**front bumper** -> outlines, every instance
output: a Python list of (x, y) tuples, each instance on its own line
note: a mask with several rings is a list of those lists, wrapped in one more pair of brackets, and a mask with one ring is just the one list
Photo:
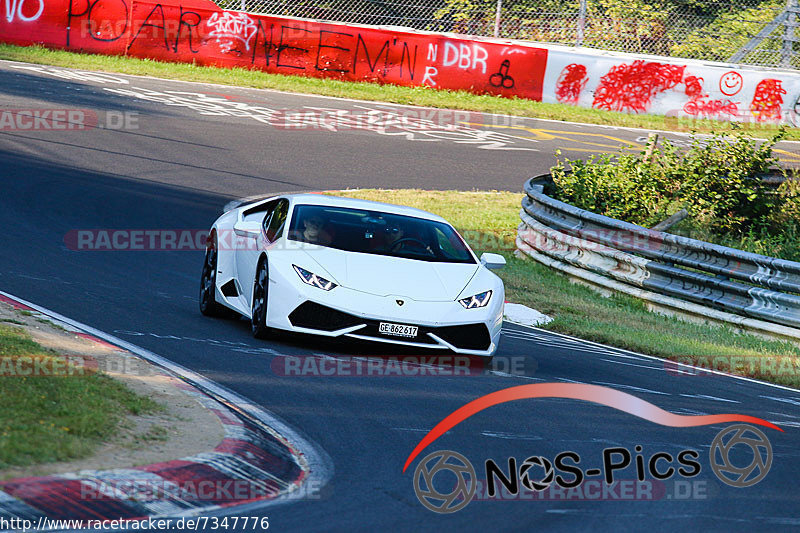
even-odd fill
[[(429, 349), (443, 349), (466, 355), (491, 356), (496, 351), (502, 325), (504, 296), (502, 288), (496, 289), (487, 308), (466, 310), (457, 301), (445, 302), (421, 302), (399, 295), (377, 296), (339, 286), (327, 292), (313, 287), (281, 284), (290, 279), (271, 279), (267, 322), (270, 327), (296, 332), (332, 337), (347, 337), (356, 339)], [(415, 338), (388, 336), (379, 332), (379, 322), (418, 326), (418, 332)], [(404, 305), (398, 305), (397, 300), (402, 300)]]

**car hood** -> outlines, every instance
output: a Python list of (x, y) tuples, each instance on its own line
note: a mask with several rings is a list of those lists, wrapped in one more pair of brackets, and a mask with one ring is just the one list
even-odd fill
[(329, 273), (340, 286), (380, 296), (401, 296), (420, 301), (454, 301), (478, 270), (480, 264), (439, 263), (370, 254), (343, 251), (324, 247), (314, 247), (313, 251), (306, 248), (305, 253)]

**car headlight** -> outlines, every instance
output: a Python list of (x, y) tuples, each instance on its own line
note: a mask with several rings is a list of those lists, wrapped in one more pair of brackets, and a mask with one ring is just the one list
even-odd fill
[(304, 283), (321, 289), (327, 291), (329, 291), (338, 286), (330, 281), (300, 267), (296, 265), (292, 265), (294, 269), (300, 277)]
[(485, 307), (489, 302), (491, 298), (492, 294), (491, 290), (474, 295), (470, 297), (464, 298), (459, 300), (459, 303), (466, 309), (472, 309)]

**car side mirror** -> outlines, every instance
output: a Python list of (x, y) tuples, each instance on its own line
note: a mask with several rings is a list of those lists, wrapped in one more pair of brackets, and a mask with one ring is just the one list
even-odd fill
[(485, 253), (480, 256), (480, 263), (488, 269), (498, 269), (503, 268), (506, 264), (506, 260), (502, 255), (491, 253)]
[(261, 222), (257, 221), (239, 221), (234, 224), (234, 232), (237, 236), (246, 237), (250, 237), (254, 238), (259, 236), (261, 232)]

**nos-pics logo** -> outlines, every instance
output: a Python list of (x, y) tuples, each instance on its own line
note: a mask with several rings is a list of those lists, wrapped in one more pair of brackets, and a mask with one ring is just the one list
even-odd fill
[[(520, 463), (518, 468), (500, 476), (501, 484), (515, 494), (521, 486), (535, 492), (543, 491), (555, 484), (564, 489), (574, 488), (593, 475), (603, 476), (607, 484), (614, 484), (614, 471), (636, 466), (638, 480), (644, 481), (648, 474), (656, 480), (665, 480), (676, 474), (692, 478), (700, 473), (699, 453), (691, 449), (678, 454), (678, 463), (672, 466), (674, 457), (666, 452), (653, 453), (647, 457), (637, 454), (634, 461), (632, 452), (624, 448), (610, 448), (603, 451), (602, 468), (579, 468), (580, 458), (575, 452), (563, 452), (552, 462), (546, 457), (533, 456)], [(746, 415), (730, 414), (693, 416), (675, 415), (626, 393), (595, 385), (557, 383), (525, 385), (495, 392), (469, 403), (448, 416), (426, 435), (407, 459), (404, 472), (426, 446), (470, 416), (486, 408), (507, 401), (525, 398), (550, 397), (581, 399), (612, 407), (666, 426), (690, 427), (731, 422), (747, 422), (783, 431), (766, 420)], [(421, 504), (433, 512), (445, 514), (458, 512), (474, 499), (479, 482), (475, 468), (465, 456), (454, 451), (442, 450), (425, 455), (414, 471), (413, 484), (416, 495)], [(709, 462), (717, 478), (727, 485), (738, 488), (750, 487), (764, 479), (772, 466), (773, 456), (771, 443), (762, 431), (750, 424), (740, 423), (724, 428), (713, 439), (709, 453)], [(491, 496), (494, 492), (495, 478), (499, 471), (496, 463), (490, 459), (485, 462), (483, 473)], [(753, 458), (748, 465), (741, 465), (741, 450), (748, 446)], [(508, 463), (516, 468), (516, 460), (512, 458)], [(737, 461), (731, 460), (735, 446)], [(643, 448), (636, 446), (637, 453)]]

